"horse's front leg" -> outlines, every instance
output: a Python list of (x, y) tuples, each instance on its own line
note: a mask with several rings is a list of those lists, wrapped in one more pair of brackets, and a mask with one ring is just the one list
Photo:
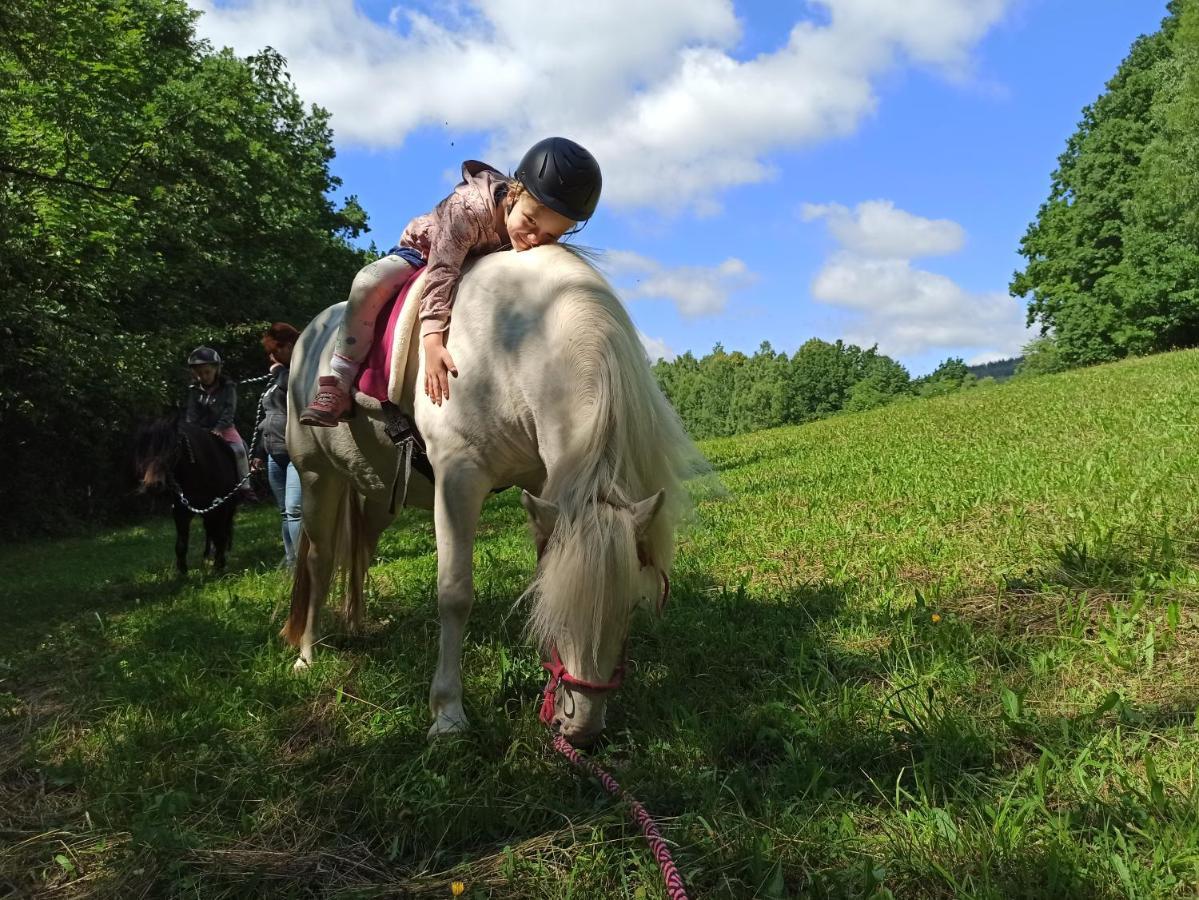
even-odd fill
[(206, 537), (212, 551), (213, 567), (216, 574), (222, 574), (226, 567), (226, 555), (231, 543), (232, 522), (235, 509), (231, 503), (226, 503), (221, 507), (205, 515), (204, 520)]
[(429, 738), (464, 731), (468, 726), (462, 700), (461, 660), (464, 631), (473, 601), (473, 546), (483, 503), (491, 486), (489, 481), (481, 471), (456, 460), (439, 469), (435, 490), (434, 513), (438, 559), (438, 604), (441, 628), (438, 662), (430, 692), (430, 707), (434, 720), (429, 732)]
[(176, 530), (176, 540), (175, 545), (176, 567), (179, 575), (186, 575), (188, 568), (187, 558), (189, 539), (189, 535), (192, 513), (176, 500), (173, 505), (173, 513)]

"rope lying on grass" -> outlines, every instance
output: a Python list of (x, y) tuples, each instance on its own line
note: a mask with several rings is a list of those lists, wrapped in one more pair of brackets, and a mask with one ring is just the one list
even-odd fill
[(653, 819), (643, 805), (623, 789), (608, 772), (594, 762), (583, 756), (561, 735), (555, 735), (552, 746), (579, 768), (586, 770), (596, 777), (610, 794), (629, 803), (632, 817), (640, 827), (660, 868), (668, 897), (672, 900), (687, 900), (685, 888), (666, 843)]

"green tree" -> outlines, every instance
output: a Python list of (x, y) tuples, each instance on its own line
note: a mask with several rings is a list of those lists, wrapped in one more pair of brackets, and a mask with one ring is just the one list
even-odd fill
[(1176, 4), (1178, 26), (1171, 31), (1171, 58), (1157, 66), (1158, 85), (1150, 118), (1150, 138), (1136, 172), (1124, 230), (1124, 256), (1115, 278), (1125, 305), (1125, 320), (1119, 342), (1135, 354), (1199, 345), (1199, 1), (1187, 0)]
[(301, 105), (278, 54), (270, 49), (246, 59), (214, 51), (194, 36), (195, 13), (180, 0), (31, 0), (0, 6), (0, 300), (7, 316), (0, 332), (0, 416), (7, 439), (0, 443), (0, 469), (15, 474), (0, 485), (0, 533), (52, 527), (73, 516), (99, 514), (122, 495), (124, 441), (137, 419), (156, 412), (180, 392), (183, 353), (201, 340), (235, 353), (266, 320), (285, 318), (302, 326), (313, 312), (339, 298), (364, 256), (346, 242), (366, 228), (366, 216), (352, 196), (337, 208), (328, 197), (340, 185), (327, 168), (333, 154), (327, 113)]
[(833, 343), (814, 338), (804, 343), (792, 357), (788, 395), (788, 420), (797, 423), (824, 416), (842, 409), (849, 392), (858, 377), (858, 357), (862, 351), (854, 345), (845, 345), (840, 339)]
[[(1040, 323), (1043, 333), (1052, 331), (1062, 358), (1070, 365), (1090, 364), (1166, 346), (1187, 334), (1168, 336), (1177, 312), (1166, 298), (1169, 283), (1188, 269), (1174, 260), (1158, 265), (1165, 211), (1148, 196), (1154, 190), (1140, 169), (1166, 114), (1154, 109), (1162, 97), (1175, 97), (1182, 70), (1175, 60), (1174, 37), (1182, 4), (1174, 0), (1160, 32), (1138, 39), (1110, 82), (1105, 93), (1088, 106), (1053, 175), (1050, 195), (1022, 240), (1020, 250), (1028, 264), (1012, 278), (1012, 293), (1028, 299), (1029, 324)], [(1130, 263), (1130, 236), (1139, 247)], [(1187, 114), (1176, 108), (1175, 121), (1181, 125)]]
[(660, 361), (653, 367), (659, 382), (689, 430), (696, 437), (716, 437), (807, 421), (846, 409), (859, 410), (881, 405), (908, 391), (910, 379), (906, 369), (874, 348), (864, 351), (855, 345), (812, 339), (791, 357), (775, 351), (769, 342), (763, 342), (753, 356), (727, 351), (719, 343), (701, 360), (686, 352), (670, 363)]
[(1023, 358), (1017, 369), (1017, 375), (1024, 376), (1030, 376), (1050, 374), (1062, 371), (1068, 367), (1062, 357), (1053, 338), (1049, 336), (1041, 336), (1031, 341), (1024, 346), (1022, 353)]
[(769, 342), (762, 342), (758, 351), (751, 357), (736, 372), (733, 395), (730, 402), (730, 413), (732, 433), (740, 433), (774, 427), (784, 424), (786, 420), (788, 358), (785, 354), (775, 353)]
[(978, 379), (969, 370), (962, 358), (950, 357), (945, 360), (929, 375), (917, 380), (914, 384), (917, 394), (922, 397), (941, 396), (974, 386)]

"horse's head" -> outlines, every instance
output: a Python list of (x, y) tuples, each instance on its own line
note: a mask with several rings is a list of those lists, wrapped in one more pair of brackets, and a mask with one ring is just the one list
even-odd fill
[(521, 499), (530, 519), (538, 553), (538, 570), (530, 592), (534, 599), (530, 626), (548, 660), (549, 677), (541, 716), (547, 725), (576, 745), (592, 742), (603, 729), (607, 697), (623, 680), (628, 633), (633, 610), (641, 601), (659, 605), (665, 600), (666, 574), (656, 563), (651, 528), (661, 509), (665, 495), (662, 491), (646, 499), (626, 504), (607, 498), (592, 498), (572, 511), (524, 491)]
[(164, 417), (141, 425), (135, 435), (133, 452), (136, 476), (139, 484), (139, 491), (143, 492), (153, 489), (161, 489), (167, 486), (171, 473), (179, 458), (180, 442), (178, 417)]

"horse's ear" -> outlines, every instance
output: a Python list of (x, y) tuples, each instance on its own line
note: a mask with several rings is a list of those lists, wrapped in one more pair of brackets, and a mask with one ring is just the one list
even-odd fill
[(538, 536), (547, 540), (555, 528), (558, 516), (558, 509), (555, 504), (541, 499), (524, 490), (521, 495), (521, 502), (529, 516)]
[(635, 533), (638, 539), (643, 538), (657, 515), (660, 511), (665, 499), (665, 490), (661, 490), (654, 495), (631, 506), (635, 529)]

